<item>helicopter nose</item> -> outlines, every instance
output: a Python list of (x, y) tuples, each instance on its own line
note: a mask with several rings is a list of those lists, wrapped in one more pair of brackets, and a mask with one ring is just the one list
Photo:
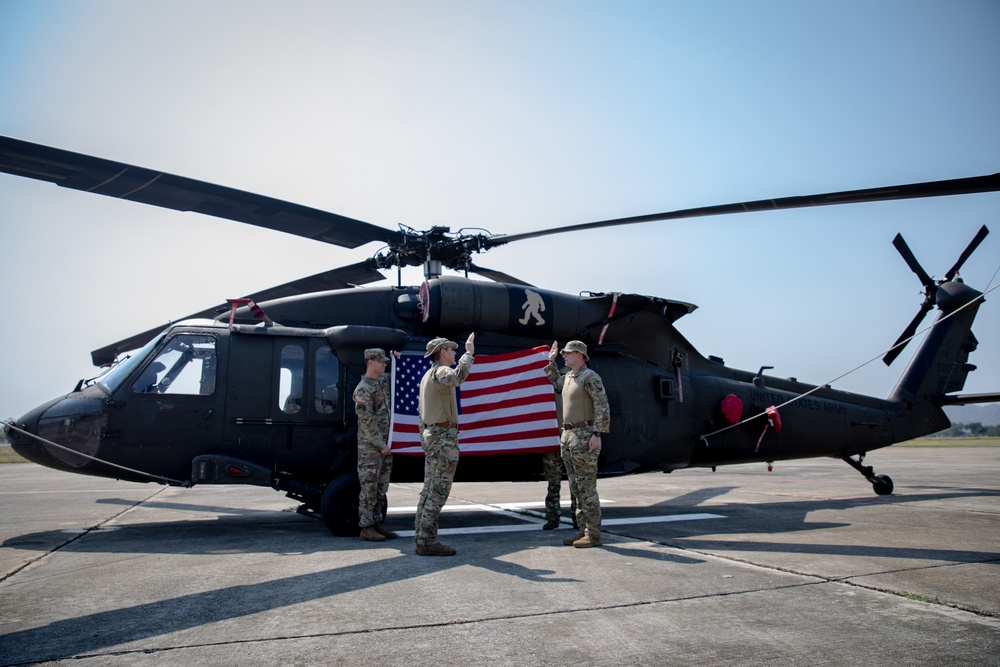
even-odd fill
[(39, 418), (45, 410), (57, 403), (60, 399), (56, 399), (35, 408), (18, 419), (10, 421), (10, 426), (5, 426), (4, 430), (12, 446), (20, 455), (33, 460), (29, 455), (32, 451), (31, 447), (36, 441), (34, 437), (38, 431)]
[(103, 400), (69, 396), (52, 400), (28, 412), (14, 423), (20, 430), (9, 429), (9, 439), (14, 450), (21, 456), (35, 463), (58, 469), (78, 471), (89, 463), (90, 459), (80, 455), (76, 452), (95, 457), (100, 446), (100, 437), (106, 421)]

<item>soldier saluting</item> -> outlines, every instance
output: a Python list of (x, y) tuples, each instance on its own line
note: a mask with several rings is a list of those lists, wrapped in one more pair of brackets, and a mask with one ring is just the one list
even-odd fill
[(559, 349), (557, 341), (552, 344), (549, 354), (549, 363), (543, 370), (562, 397), (561, 451), (570, 484), (571, 494), (576, 497), (579, 534), (564, 540), (564, 544), (580, 548), (601, 546), (601, 510), (596, 484), (597, 464), (600, 453), (602, 434), (610, 430), (610, 410), (603, 382), (598, 374), (586, 366), (588, 359), (586, 343), (575, 340), (567, 343), (561, 351), (565, 363), (571, 371), (564, 375), (560, 374), (555, 361)]
[(444, 338), (435, 338), (427, 343), (425, 357), (430, 357), (433, 363), (421, 380), (419, 394), (419, 409), (421, 444), (425, 454), (425, 471), (423, 488), (420, 495), (415, 518), (415, 533), (416, 553), (425, 556), (450, 556), (456, 553), (455, 549), (438, 541), (438, 525), (440, 513), (449, 496), (459, 459), (458, 431), (458, 411), (456, 389), (468, 376), (474, 361), (474, 332), (465, 343), (465, 352), (454, 369), (456, 343)]

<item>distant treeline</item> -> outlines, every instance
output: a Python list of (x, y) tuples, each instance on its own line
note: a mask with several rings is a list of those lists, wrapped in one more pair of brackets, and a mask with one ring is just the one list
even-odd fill
[(931, 438), (938, 437), (956, 438), (969, 437), (1000, 437), (1000, 425), (986, 426), (978, 422), (974, 422), (969, 424), (955, 423), (949, 428), (943, 431), (927, 436)]

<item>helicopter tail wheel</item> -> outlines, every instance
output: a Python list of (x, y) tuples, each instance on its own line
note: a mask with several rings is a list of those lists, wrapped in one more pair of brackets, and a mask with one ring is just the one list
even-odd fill
[(871, 479), (875, 493), (879, 495), (890, 495), (894, 489), (892, 479), (887, 475), (877, 475)]
[(872, 483), (875, 493), (879, 495), (890, 495), (894, 489), (892, 479), (887, 475), (875, 475), (873, 467), (864, 465), (863, 466), (864, 454), (860, 454), (857, 461), (850, 457), (843, 457), (843, 460), (854, 468), (865, 477), (865, 479)]
[(359, 535), (358, 512), (360, 485), (356, 471), (343, 474), (329, 482), (324, 491), (321, 502), (321, 517), (328, 530), (335, 535), (345, 537), (355, 537)]

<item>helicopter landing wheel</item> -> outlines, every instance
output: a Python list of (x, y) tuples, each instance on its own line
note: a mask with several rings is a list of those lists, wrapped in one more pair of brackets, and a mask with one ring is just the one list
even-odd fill
[(893, 491), (893, 483), (891, 479), (888, 475), (877, 475), (871, 479), (875, 493), (879, 495), (890, 495)]
[(893, 491), (893, 483), (891, 479), (888, 475), (876, 475), (872, 466), (867, 466), (862, 464), (865, 454), (858, 454), (858, 459), (856, 460), (848, 456), (842, 459), (854, 468), (867, 479), (866, 480), (872, 483), (874, 491), (878, 495), (890, 495)]
[(345, 537), (357, 537), (360, 533), (358, 522), (358, 509), (360, 489), (360, 485), (356, 471), (343, 474), (329, 482), (324, 490), (320, 506), (322, 519), (329, 531), (335, 535)]

